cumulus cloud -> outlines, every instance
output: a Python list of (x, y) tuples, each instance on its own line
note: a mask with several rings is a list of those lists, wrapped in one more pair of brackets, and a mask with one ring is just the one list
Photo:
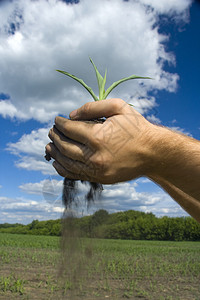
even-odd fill
[(161, 124), (161, 120), (154, 115), (152, 114), (148, 116), (147, 115), (147, 119), (151, 122), (155, 124)]
[(158, 194), (153, 194), (142, 192), (137, 192), (137, 191), (133, 183), (125, 182), (127, 183), (120, 183), (120, 184), (104, 186), (103, 196), (103, 200), (105, 204), (106, 207), (108, 207), (109, 211), (114, 212), (116, 211), (132, 209), (141, 210), (141, 207), (145, 206), (149, 207), (150, 206), (156, 205), (158, 203), (162, 200), (162, 196)]
[(17, 143), (9, 143), (7, 149), (8, 150), (13, 154), (18, 155), (21, 153), (26, 153), (30, 155), (39, 156), (40, 156), (42, 151), (44, 151), (44, 145), (48, 143), (49, 139), (48, 138), (48, 132), (50, 128), (42, 128), (38, 130), (34, 130), (29, 134), (24, 134)]
[(33, 183), (28, 183), (20, 185), (19, 188), (24, 192), (28, 194), (41, 195), (45, 201), (46, 201), (54, 206), (59, 207), (61, 206), (63, 184), (63, 180), (57, 180), (50, 177), (48, 178), (43, 180), (39, 182)]
[(52, 166), (51, 162), (47, 162), (44, 158), (45, 146), (49, 141), (48, 136), (48, 132), (50, 128), (41, 128), (37, 130), (33, 130), (30, 134), (25, 134), (15, 143), (8, 143), (7, 148), (8, 151), (13, 154), (17, 155), (19, 158), (15, 163), (15, 165), (19, 168), (30, 170), (40, 171), (44, 174), (55, 175), (57, 174), (53, 167)]
[(143, 183), (151, 183), (153, 182), (149, 179), (144, 177), (142, 177), (136, 180), (137, 185), (138, 184)]
[[(147, 212), (151, 212), (158, 216), (168, 215), (169, 216), (177, 216), (188, 215), (173, 199), (158, 187), (155, 186), (154, 192), (138, 192), (137, 188), (139, 185), (144, 183), (144, 177), (136, 181), (116, 184), (114, 185), (104, 185), (104, 190), (102, 194), (102, 198), (96, 205), (97, 208), (103, 208), (107, 210), (111, 213), (119, 211), (132, 210), (137, 210)], [(145, 183), (150, 183), (156, 185), (151, 182), (146, 180)]]
[(154, 80), (126, 83), (116, 89), (111, 96), (117, 96), (129, 101), (136, 91), (145, 99), (149, 100), (149, 108), (155, 105), (155, 99), (148, 96), (148, 92), (157, 89), (164, 89), (171, 92), (176, 89), (178, 75), (166, 72), (164, 68), (164, 63), (175, 63), (174, 55), (167, 52), (163, 44), (169, 38), (158, 32), (158, 14), (167, 14), (181, 17), (182, 21), (186, 20), (190, 0), (149, 0), (131, 1), (81, 0), (78, 4), (68, 5), (62, 1), (53, 0), (49, 1), (44, 0), (38, 1), (20, 0), (18, 1), (4, 1), (0, 10), (0, 17), (1, 21), (0, 30), (0, 92), (8, 94), (10, 99), (0, 100), (0, 114), (4, 117), (16, 118), (27, 120), (33, 118), (42, 122), (46, 122), (52, 119), (57, 114), (67, 114), (73, 109), (92, 99), (76, 82), (55, 72), (56, 69), (64, 69), (82, 78), (97, 91), (94, 73), (87, 57), (92, 57), (102, 73), (108, 67), (108, 84), (132, 73), (147, 76), (152, 76)]
[(145, 212), (151, 212), (156, 215), (160, 217), (166, 216), (173, 217), (178, 217), (189, 216), (179, 205), (175, 203), (171, 205), (171, 203), (167, 204), (170, 206), (166, 207), (152, 207), (150, 211), (148, 207), (145, 206), (141, 209)]
[(0, 197), (0, 204), (1, 208), (0, 213), (0, 217), (1, 223), (7, 222), (9, 223), (13, 223), (20, 222), (26, 224), (32, 222), (33, 219), (43, 220), (52, 219), (57, 219), (61, 217), (64, 209), (62, 206), (58, 207), (59, 206), (54, 206), (50, 204), (46, 201), (45, 200), (37, 201), (25, 198), (17, 198), (19, 199), (4, 197)]
[[(147, 212), (151, 212), (158, 216), (168, 215), (169, 216), (187, 216), (187, 214), (174, 200), (160, 189), (151, 193), (138, 192), (137, 187), (142, 181), (143, 179), (140, 180), (112, 185), (104, 185), (104, 189), (102, 194), (102, 198), (95, 202), (88, 208), (84, 198), (88, 190), (86, 185), (79, 183), (79, 191), (78, 198), (79, 204), (74, 213), (78, 216), (92, 214), (99, 209), (105, 209), (111, 213), (128, 210), (137, 210)], [(0, 197), (0, 215), (1, 223), (6, 222), (16, 222), (29, 223), (34, 219), (42, 220), (49, 219), (56, 219), (61, 217), (64, 210), (62, 203), (62, 190), (63, 184), (62, 180), (57, 180), (50, 177), (39, 182), (22, 184), (19, 187), (22, 191), (28, 194), (42, 196), (37, 200), (26, 198), (16, 198)]]
[(176, 0), (178, 1), (170, 0), (161, 0), (163, 1), (155, 0), (142, 0), (142, 1), (145, 5), (149, 5), (152, 9), (156, 10), (158, 13), (163, 14), (173, 15), (175, 12), (178, 16), (178, 14), (183, 14), (186, 18), (187, 14), (187, 9), (191, 2), (190, 0)]
[(15, 162), (15, 166), (19, 168), (25, 169), (29, 171), (39, 171), (43, 173), (45, 175), (57, 175), (56, 171), (55, 170), (52, 166), (51, 162), (46, 162), (43, 156), (41, 156), (39, 160), (33, 157), (29, 156), (22, 156), (19, 160)]
[(49, 178), (47, 179), (45, 179), (39, 182), (33, 183), (28, 183), (20, 185), (19, 188), (23, 191), (29, 194), (37, 194), (41, 195), (44, 191), (50, 194), (51, 193), (58, 195), (61, 193), (62, 189), (63, 182), (62, 180), (58, 180)]
[[(80, 182), (78, 185), (78, 196), (79, 208), (76, 207), (76, 214), (80, 216), (83, 214), (92, 214), (95, 210), (103, 208), (107, 210), (111, 213), (119, 211), (123, 211), (132, 209), (147, 212), (152, 212), (158, 216), (166, 215), (173, 216), (188, 215), (173, 199), (158, 187), (156, 190), (156, 185), (146, 178), (141, 178), (135, 181), (115, 184), (113, 185), (104, 185), (103, 188), (102, 197), (97, 201), (88, 209), (84, 198), (88, 191), (88, 187)], [(41, 195), (45, 201), (56, 207), (62, 207), (62, 195), (63, 181), (61, 181), (50, 177), (37, 183), (27, 183), (19, 186), (20, 189), (26, 193), (31, 194)], [(153, 192), (138, 192), (137, 188), (143, 183), (149, 183), (155, 187)]]
[(192, 134), (184, 129), (179, 127), (180, 126), (173, 126), (168, 128), (178, 133), (184, 134), (189, 136), (192, 137)]
[[(153, 184), (152, 182), (146, 178), (142, 178), (135, 181), (115, 184), (113, 185), (103, 185), (104, 189), (102, 193), (102, 196), (99, 200), (95, 205), (99, 206), (104, 205), (107, 209), (112, 211), (113, 207), (118, 210), (133, 209), (139, 209), (144, 206), (148, 207), (152, 207), (164, 202), (163, 199), (167, 200), (171, 199), (171, 204), (175, 202), (171, 198), (159, 189), (153, 193), (143, 192), (138, 192), (137, 188), (140, 184), (147, 183)], [(29, 194), (42, 195), (46, 200), (50, 195), (54, 200), (61, 198), (63, 186), (63, 180), (57, 180), (52, 177), (48, 177), (48, 178), (39, 182), (33, 183), (28, 183), (20, 185), (19, 188), (24, 192)], [(83, 202), (84, 197), (88, 190), (88, 187), (80, 182), (78, 182), (79, 199)]]

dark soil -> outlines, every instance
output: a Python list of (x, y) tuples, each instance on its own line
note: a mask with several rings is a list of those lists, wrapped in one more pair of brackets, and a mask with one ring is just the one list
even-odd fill
[[(88, 209), (96, 200), (100, 199), (103, 188), (102, 184), (86, 181), (82, 181), (80, 182), (88, 186), (88, 190), (81, 200), (79, 194), (78, 185), (79, 181), (65, 178), (63, 182), (62, 202), (63, 202), (65, 209), (63, 214), (62, 223), (62, 230), (61, 247), (62, 253), (60, 271), (60, 276), (72, 283), (75, 288), (82, 277), (83, 278), (86, 277), (86, 269), (90, 262), (93, 252), (93, 248), (91, 242), (83, 241), (80, 233), (76, 228), (74, 220), (78, 217), (80, 201), (85, 203)], [(49, 153), (46, 153), (45, 158), (48, 162), (52, 159)], [(96, 120), (94, 121), (85, 121), (88, 122), (93, 122), (98, 123), (103, 121)]]
[[(78, 194), (78, 181), (76, 180), (65, 178), (63, 184), (63, 190), (62, 197), (62, 201), (65, 207), (65, 209), (70, 209), (74, 203), (76, 206), (77, 200), (76, 202), (76, 197)], [(94, 202), (100, 198), (103, 188), (102, 184), (93, 182), (83, 181), (81, 179), (81, 182), (85, 184), (90, 186), (89, 190), (85, 196), (85, 199), (87, 203), (87, 207), (88, 207)], [(51, 161), (51, 157), (49, 153), (45, 153), (47, 154), (44, 156), (47, 161)]]
[[(77, 180), (73, 180), (66, 178), (64, 179), (63, 188), (62, 201), (65, 206), (66, 209), (70, 209), (73, 204), (77, 205), (76, 204), (76, 197), (78, 193), (78, 182)], [(87, 185), (89, 185), (89, 190), (85, 196), (85, 200), (87, 203), (88, 208), (95, 200), (98, 200), (101, 195), (101, 193), (103, 189), (102, 185), (98, 183), (96, 183), (85, 181), (80, 181), (83, 183)]]

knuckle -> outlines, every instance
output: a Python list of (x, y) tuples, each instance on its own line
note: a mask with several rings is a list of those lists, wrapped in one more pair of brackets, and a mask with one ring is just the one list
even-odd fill
[(101, 157), (96, 155), (97, 156), (93, 155), (95, 156), (90, 157), (90, 161), (92, 164), (93, 165), (98, 166), (96, 167), (101, 167), (103, 165), (102, 158)]
[(95, 136), (95, 138), (90, 142), (92, 142), (94, 146), (97, 150), (100, 149), (101, 144), (102, 146), (102, 141), (100, 136)]
[(116, 110), (121, 109), (126, 102), (123, 100), (119, 98), (115, 98), (111, 100), (112, 102), (113, 109)]
[(91, 140), (95, 145), (98, 149), (99, 148), (103, 141), (102, 134), (103, 136), (103, 131), (101, 125), (102, 124), (94, 124), (92, 128), (91, 129)]
[(67, 151), (67, 149), (65, 143), (61, 143), (59, 149), (61, 153), (61, 154), (66, 155)]
[(107, 158), (102, 155), (98, 154), (99, 155), (94, 155), (90, 157), (90, 162), (94, 168), (100, 172), (102, 172), (102, 174), (105, 174), (109, 168), (109, 160), (108, 162)]
[(80, 108), (79, 113), (80, 116), (84, 115), (90, 111), (91, 103), (92, 102), (88, 102), (86, 103)]
[(67, 134), (69, 129), (68, 122), (66, 121), (63, 125), (63, 133), (66, 134)]

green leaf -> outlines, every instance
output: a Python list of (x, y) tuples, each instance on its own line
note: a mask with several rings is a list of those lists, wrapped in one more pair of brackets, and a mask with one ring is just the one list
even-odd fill
[(91, 62), (95, 70), (97, 80), (99, 89), (99, 100), (103, 100), (104, 99), (105, 89), (106, 78), (107, 70), (105, 73), (104, 79), (102, 76), (99, 72), (96, 66), (91, 58), (90, 57), (90, 62)]
[(72, 78), (80, 83), (91, 95), (95, 101), (98, 101), (99, 100), (97, 96), (94, 93), (92, 89), (92, 88), (89, 87), (83, 80), (76, 77), (76, 76), (64, 71), (59, 70), (55, 70), (63, 74)]
[(98, 83), (99, 91), (99, 98), (97, 97), (93, 91), (83, 80), (76, 77), (76, 76), (64, 71), (59, 70), (55, 70), (63, 74), (72, 78), (80, 83), (91, 95), (95, 101), (106, 99), (107, 97), (113, 89), (123, 82), (133, 79), (152, 79), (149, 77), (143, 77), (135, 75), (132, 75), (128, 77), (122, 79), (115, 82), (105, 91), (106, 78), (107, 74), (107, 69), (105, 72), (104, 78), (102, 77), (92, 59), (90, 57), (90, 62), (91, 62), (95, 70), (96, 75)]
[(103, 89), (102, 87), (103, 90), (101, 95), (99, 95), (99, 100), (101, 100), (105, 99), (105, 87), (107, 72), (107, 71), (106, 69), (103, 81)]
[(108, 95), (109, 95), (112, 90), (120, 84), (126, 81), (133, 79), (152, 79), (149, 77), (142, 77), (134, 75), (131, 75), (131, 76), (124, 78), (122, 78), (122, 79), (115, 82), (107, 89), (104, 96), (105, 96), (105, 100), (106, 99)]

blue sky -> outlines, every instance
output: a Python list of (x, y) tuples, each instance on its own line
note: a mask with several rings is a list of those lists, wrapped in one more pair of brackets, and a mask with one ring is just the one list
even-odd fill
[[(59, 114), (68, 116), (69, 112), (92, 99), (75, 83), (57, 74), (54, 70), (59, 68), (73, 73), (83, 78), (92, 87), (96, 86), (95, 77), (88, 58), (90, 55), (102, 73), (108, 68), (108, 84), (122, 77), (134, 74), (152, 77), (156, 79), (143, 85), (138, 82), (126, 83), (117, 89), (112, 95), (133, 103), (141, 113), (150, 120), (200, 139), (200, 124), (199, 120), (200, 100), (199, 92), (200, 46), (200, 3), (187, 0), (157, 0), (123, 1), (81, 0), (76, 4), (68, 5), (63, 1), (50, 1), (42, 0), (37, 2), (20, 0), (21, 1), (0, 1), (0, 122), (1, 128), (0, 153), (0, 223), (8, 222), (13, 223), (18, 222), (26, 224), (35, 219), (42, 220), (60, 218), (63, 208), (61, 204), (62, 178), (56, 175), (52, 166), (43, 159), (45, 145), (48, 141), (48, 130), (53, 123), (54, 117)], [(156, 185), (145, 178), (141, 178), (137, 180), (112, 186), (105, 186), (102, 202), (91, 208), (90, 214), (101, 206), (111, 212), (122, 210), (133, 209), (152, 212), (158, 216), (183, 216), (187, 215), (171, 198)], [(87, 187), (80, 185), (80, 200)]]
[(168, 25), (163, 28), (164, 32), (169, 30), (171, 37), (170, 41), (168, 44), (168, 48), (176, 54), (176, 65), (174, 68), (180, 77), (178, 84), (177, 92), (170, 94), (161, 92), (157, 98), (159, 104), (158, 115), (161, 120), (163, 125), (171, 126), (171, 121), (176, 120), (178, 125), (195, 138), (200, 139), (199, 121), (200, 101), (200, 97), (198, 88), (199, 82), (199, 78), (198, 73), (200, 69), (200, 61), (199, 57), (200, 49), (200, 3), (194, 2), (190, 11), (190, 22), (182, 28), (183, 31), (179, 32), (176, 27)]

